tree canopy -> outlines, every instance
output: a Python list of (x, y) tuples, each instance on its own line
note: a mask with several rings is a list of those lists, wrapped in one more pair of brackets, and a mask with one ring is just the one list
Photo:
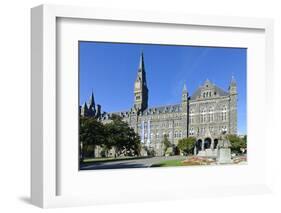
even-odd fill
[(94, 118), (88, 118), (84, 117), (80, 119), (80, 141), (84, 142), (83, 143), (83, 145), (101, 145), (105, 143), (106, 141), (106, 134), (103, 124)]
[(239, 137), (236, 135), (228, 135), (227, 137), (231, 144), (231, 150), (236, 153), (241, 153), (241, 149), (243, 149), (247, 148), (247, 136), (242, 137), (244, 138)]
[(140, 153), (140, 139), (139, 137), (130, 126), (119, 117), (118, 116), (114, 116), (113, 118), (112, 116), (112, 122), (105, 124), (105, 128), (107, 136), (107, 143), (104, 145), (107, 146), (110, 150), (110, 148), (114, 147), (116, 151), (120, 156), (120, 154), (129, 155), (139, 155)]
[(117, 155), (123, 154), (125, 156), (139, 155), (141, 147), (140, 144), (140, 139), (138, 135), (134, 131), (131, 127), (118, 116), (112, 116), (112, 122), (105, 124), (93, 117), (86, 118), (81, 116), (80, 121), (80, 141), (83, 146), (83, 150), (81, 150), (84, 154), (86, 153), (88, 155), (92, 153), (88, 153), (89, 147), (93, 147), (98, 146), (102, 147), (104, 151), (114, 148)]
[(167, 149), (172, 146), (171, 142), (168, 140), (168, 136), (165, 134), (162, 143), (163, 141), (164, 149), (164, 153), (166, 153)]
[(188, 137), (186, 138), (181, 139), (178, 141), (178, 145), (177, 145), (180, 150), (186, 155), (192, 153), (193, 151), (194, 145), (195, 147), (196, 138), (194, 137)]

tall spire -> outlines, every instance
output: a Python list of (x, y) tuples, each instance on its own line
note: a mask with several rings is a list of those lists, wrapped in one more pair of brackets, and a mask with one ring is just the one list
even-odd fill
[(138, 71), (145, 71), (144, 62), (144, 55), (142, 50), (140, 58)]
[(137, 75), (137, 77), (135, 81), (134, 90), (134, 97), (135, 95), (134, 102), (134, 108), (138, 110), (142, 111), (146, 109), (148, 105), (148, 90), (146, 80), (146, 74), (144, 64), (144, 57), (143, 50), (141, 53), (138, 70)]
[(93, 108), (91, 107), (95, 108), (95, 104), (93, 90), (92, 93), (90, 97), (89, 104), (89, 108)]

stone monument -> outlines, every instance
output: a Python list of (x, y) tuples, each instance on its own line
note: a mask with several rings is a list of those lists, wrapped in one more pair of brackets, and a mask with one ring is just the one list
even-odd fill
[(223, 131), (221, 137), (219, 139), (218, 144), (217, 161), (218, 163), (223, 164), (227, 164), (232, 163), (231, 156), (231, 151), (230, 146), (231, 148), (231, 144), (226, 135), (226, 131)]

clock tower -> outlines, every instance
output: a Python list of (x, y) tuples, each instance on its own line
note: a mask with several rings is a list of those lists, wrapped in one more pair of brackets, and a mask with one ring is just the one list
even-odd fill
[(134, 109), (141, 112), (148, 108), (148, 90), (147, 86), (145, 69), (144, 62), (144, 58), (143, 53), (142, 51), (140, 58), (139, 66), (138, 68), (137, 77), (134, 84)]

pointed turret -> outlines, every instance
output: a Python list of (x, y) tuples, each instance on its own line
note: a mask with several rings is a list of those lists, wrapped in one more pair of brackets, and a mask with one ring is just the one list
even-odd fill
[(229, 88), (229, 92), (232, 96), (233, 95), (237, 94), (237, 84), (235, 79), (233, 75), (232, 76)]
[(89, 104), (89, 108), (93, 108), (91, 107), (95, 108), (95, 104), (93, 90), (92, 93), (90, 97)]
[(186, 87), (186, 83), (185, 82), (183, 87), (182, 94), (182, 102), (186, 102), (188, 99), (188, 92)]
[(235, 79), (233, 75), (232, 74), (232, 78), (229, 87), (229, 96), (230, 98), (229, 102), (230, 106), (229, 107), (229, 118), (230, 122), (229, 129), (228, 133), (231, 134), (237, 134), (237, 94), (238, 96), (237, 89), (237, 84)]
[(83, 104), (81, 111), (81, 116), (82, 116), (84, 117), (88, 115), (88, 107), (86, 102), (84, 102), (84, 106)]
[(84, 102), (83, 108), (84, 110), (88, 110), (88, 107), (86, 102)]

